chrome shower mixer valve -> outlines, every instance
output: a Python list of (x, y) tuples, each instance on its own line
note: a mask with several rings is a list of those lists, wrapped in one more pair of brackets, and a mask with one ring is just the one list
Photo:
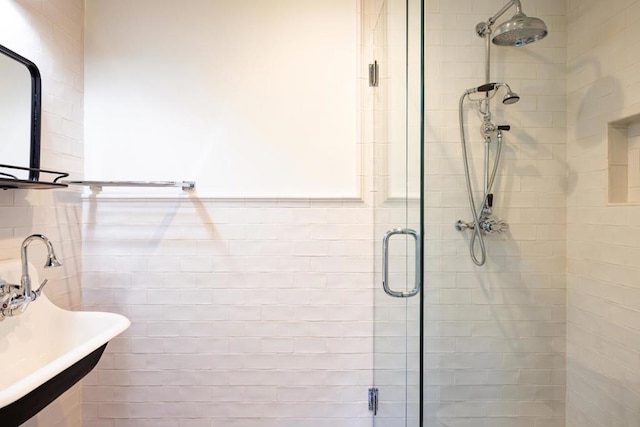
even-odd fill
[[(507, 222), (503, 220), (496, 220), (488, 217), (480, 220), (480, 227), (481, 231), (491, 234), (494, 233), (502, 233), (507, 231), (509, 227)], [(458, 220), (455, 225), (456, 229), (460, 231), (467, 229), (473, 230), (475, 227), (475, 222), (467, 222), (460, 220)]]

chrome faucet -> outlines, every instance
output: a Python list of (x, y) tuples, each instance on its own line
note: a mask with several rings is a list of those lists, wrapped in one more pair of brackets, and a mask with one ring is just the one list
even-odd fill
[(21, 262), (22, 272), (20, 285), (10, 284), (0, 279), (0, 321), (5, 317), (18, 315), (24, 312), (31, 301), (35, 300), (41, 295), (42, 291), (48, 280), (46, 278), (35, 291), (32, 290), (31, 281), (28, 270), (28, 259), (27, 250), (30, 243), (35, 240), (41, 240), (47, 247), (48, 253), (44, 268), (57, 267), (62, 265), (55, 253), (53, 246), (47, 237), (41, 234), (34, 234), (29, 236), (22, 242), (21, 249)]
[(40, 294), (44, 285), (46, 284), (47, 280), (45, 279), (37, 291), (32, 292), (31, 287), (31, 283), (28, 271), (28, 262), (27, 249), (30, 243), (35, 240), (40, 240), (47, 246), (48, 254), (47, 259), (43, 268), (48, 268), (61, 266), (62, 264), (57, 258), (53, 246), (47, 237), (41, 234), (34, 234), (29, 236), (22, 242), (21, 251), (21, 263), (22, 267), (21, 288), (23, 295), (36, 299)]

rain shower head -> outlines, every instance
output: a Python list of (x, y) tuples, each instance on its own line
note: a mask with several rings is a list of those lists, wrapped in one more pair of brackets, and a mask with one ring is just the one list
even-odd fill
[(534, 17), (529, 17), (519, 11), (509, 20), (500, 25), (495, 31), (494, 36), (492, 40), (494, 44), (501, 46), (522, 46), (540, 40), (546, 36), (548, 32), (545, 23), (541, 19)]
[(476, 32), (480, 37), (488, 37), (492, 32), (492, 26), (510, 7), (515, 5), (516, 9), (515, 15), (509, 20), (498, 26), (494, 33), (492, 40), (494, 44), (501, 46), (522, 46), (539, 40), (545, 37), (548, 32), (546, 25), (541, 19), (534, 17), (528, 17), (522, 12), (521, 7), (520, 0), (510, 0), (503, 8), (485, 22), (477, 23)]

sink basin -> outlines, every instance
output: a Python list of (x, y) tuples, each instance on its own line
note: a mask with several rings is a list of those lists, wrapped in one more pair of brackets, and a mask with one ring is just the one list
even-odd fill
[[(5, 318), (0, 324), (0, 419), (3, 425), (19, 425), (30, 418), (54, 400), (88, 373), (97, 363), (108, 342), (129, 327), (130, 321), (125, 317), (115, 313), (71, 311), (62, 309), (52, 303), (43, 293), (40, 298), (30, 304), (25, 312), (18, 316)], [(20, 261), (0, 261), (0, 278), (11, 283), (19, 283), (21, 271)], [(40, 284), (35, 269), (30, 265), (30, 275), (34, 284)]]

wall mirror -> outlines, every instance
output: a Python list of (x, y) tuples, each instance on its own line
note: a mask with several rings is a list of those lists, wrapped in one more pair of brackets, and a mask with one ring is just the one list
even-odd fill
[[(48, 188), (67, 185), (56, 182), (68, 174), (40, 169), (41, 104), (41, 80), (39, 70), (33, 62), (5, 47), (0, 44), (0, 188)], [(39, 182), (41, 172), (56, 175), (52, 182)]]

